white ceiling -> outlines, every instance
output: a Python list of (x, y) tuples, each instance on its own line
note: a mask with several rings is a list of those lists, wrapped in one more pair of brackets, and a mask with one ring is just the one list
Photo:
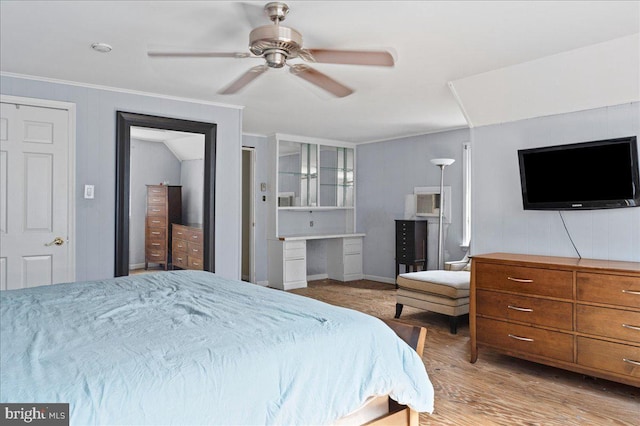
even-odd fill
[[(443, 2), (411, 1), (288, 1), (291, 10), (284, 24), (303, 32), (304, 47), (348, 49), (389, 49), (396, 58), (396, 66), (391, 68), (322, 64), (312, 66), (356, 90), (351, 96), (335, 99), (284, 70), (269, 70), (236, 95), (220, 95), (216, 93), (251, 67), (262, 63), (260, 59), (205, 58), (195, 59), (147, 58), (148, 47), (173, 46), (225, 51), (248, 51), (248, 33), (253, 27), (270, 23), (257, 12), (265, 2), (181, 1), (0, 1), (0, 71), (6, 75), (22, 75), (131, 90), (243, 107), (243, 132), (266, 135), (277, 132), (358, 142), (374, 141), (445, 130), (497, 122), (638, 100), (638, 33), (640, 29), (640, 1)], [(559, 111), (555, 85), (549, 86), (560, 73), (560, 81), (576, 85), (563, 93)], [(581, 67), (560, 66), (575, 57), (574, 52), (588, 52)], [(114, 50), (107, 54), (96, 53), (89, 46), (96, 41), (111, 44)], [(587, 99), (577, 94), (586, 86), (600, 86), (604, 95), (597, 93)], [(615, 65), (602, 64), (601, 49), (615, 51)], [(596, 77), (576, 78), (592, 65), (599, 66)], [(549, 94), (530, 109), (530, 95)], [(619, 85), (619, 78), (637, 81)], [(627, 67), (628, 72), (619, 75), (619, 66)], [(621, 88), (609, 91), (609, 84), (617, 84)]]
[(163, 143), (173, 154), (179, 161), (196, 160), (200, 160), (204, 159), (204, 135), (191, 133), (158, 129), (139, 127), (134, 126), (130, 128), (130, 138), (150, 142)]

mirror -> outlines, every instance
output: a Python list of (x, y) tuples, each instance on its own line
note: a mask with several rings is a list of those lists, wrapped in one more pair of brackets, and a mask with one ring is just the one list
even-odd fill
[(285, 141), (280, 141), (278, 147), (279, 151), (278, 160), (278, 207), (284, 207), (317, 206), (317, 186), (318, 170), (317, 145), (297, 142)]
[(353, 207), (354, 193), (354, 152), (353, 148), (320, 145), (320, 206), (348, 207)]
[(117, 111), (116, 159), (116, 221), (115, 250), (115, 266), (114, 277), (129, 275), (130, 214), (131, 210), (130, 200), (131, 188), (131, 135), (132, 127), (140, 127), (154, 129), (167, 130), (199, 134), (204, 137), (204, 153), (203, 172), (204, 178), (202, 200), (202, 226), (203, 232), (204, 270), (215, 272), (215, 172), (216, 124), (145, 115)]
[[(150, 235), (147, 231), (148, 195), (149, 185), (179, 186), (175, 189), (180, 193), (180, 224), (197, 229), (202, 229), (204, 187), (204, 135), (191, 133), (140, 127), (131, 127), (130, 138), (130, 194), (129, 239), (129, 270), (136, 273), (146, 269), (155, 270), (159, 267), (164, 270), (165, 262), (152, 262), (165, 254), (159, 249), (163, 243), (167, 243), (172, 247), (171, 238), (166, 241), (146, 241)], [(172, 266), (180, 266), (176, 261), (176, 253), (171, 251)], [(157, 210), (158, 206), (153, 206), (153, 211)], [(174, 229), (169, 225), (171, 232)]]

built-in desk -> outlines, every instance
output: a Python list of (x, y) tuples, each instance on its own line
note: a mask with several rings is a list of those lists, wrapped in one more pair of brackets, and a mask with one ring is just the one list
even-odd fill
[(365, 235), (364, 233), (350, 233), (348, 234), (307, 235), (294, 235), (280, 236), (276, 239), (268, 240), (269, 260), (269, 286), (285, 290), (307, 287), (307, 240), (327, 240), (327, 277), (340, 281), (350, 281), (364, 278), (362, 264), (362, 240)]

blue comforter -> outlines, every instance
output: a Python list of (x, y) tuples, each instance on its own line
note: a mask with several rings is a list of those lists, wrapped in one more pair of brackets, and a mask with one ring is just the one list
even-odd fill
[(207, 272), (173, 271), (98, 281), (61, 284), (0, 293), (0, 402), (70, 402), (70, 418), (73, 425), (106, 424), (327, 424), (354, 411), (373, 395), (391, 395), (394, 399), (419, 411), (433, 412), (433, 389), (420, 358), (381, 321), (370, 316), (303, 297), (238, 281), (227, 280)]

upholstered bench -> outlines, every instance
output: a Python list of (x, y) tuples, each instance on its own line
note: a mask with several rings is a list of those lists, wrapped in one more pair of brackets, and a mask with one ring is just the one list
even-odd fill
[[(450, 270), (432, 270), (406, 273), (398, 275), (396, 282), (398, 286), (395, 318), (399, 318), (404, 305), (410, 306), (450, 316), (450, 333), (457, 334), (458, 317), (469, 313), (469, 288), (470, 282), (469, 261), (466, 259), (459, 262), (449, 262), (446, 266)], [(463, 270), (452, 270), (461, 268)]]

